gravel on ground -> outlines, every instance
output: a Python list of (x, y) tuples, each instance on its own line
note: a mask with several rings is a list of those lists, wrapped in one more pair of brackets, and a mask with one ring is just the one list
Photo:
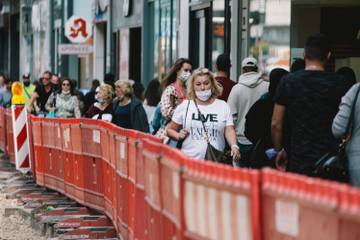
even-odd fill
[(31, 226), (30, 220), (26, 220), (18, 214), (12, 215), (8, 217), (3, 216), (6, 208), (12, 208), (17, 206), (17, 199), (6, 199), (6, 195), (4, 193), (0, 193), (0, 240), (6, 239), (9, 240), (45, 240), (46, 238), (39, 232), (32, 229)]

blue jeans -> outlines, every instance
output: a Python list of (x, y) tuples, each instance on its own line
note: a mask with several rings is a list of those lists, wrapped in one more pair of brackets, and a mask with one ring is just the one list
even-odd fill
[(249, 168), (250, 166), (250, 162), (254, 146), (255, 145), (251, 144), (250, 145), (238, 143), (238, 144), (240, 151), (241, 157), (239, 162), (235, 163), (235, 166), (240, 167), (245, 167)]

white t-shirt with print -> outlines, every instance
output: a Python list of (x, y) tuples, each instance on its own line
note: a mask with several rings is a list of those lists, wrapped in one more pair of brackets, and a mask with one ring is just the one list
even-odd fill
[[(206, 136), (196, 107), (194, 101), (190, 101), (190, 102), (185, 122), (186, 109), (190, 100), (184, 100), (176, 109), (171, 120), (189, 130), (189, 136), (184, 140), (181, 151), (188, 156), (198, 159), (204, 159), (207, 147)], [(225, 147), (225, 140), (224, 133), (225, 127), (233, 125), (233, 119), (229, 107), (225, 101), (217, 99), (210, 105), (198, 105), (201, 113), (204, 117), (205, 121), (204, 123), (208, 133), (210, 142), (216, 149), (223, 151)]]

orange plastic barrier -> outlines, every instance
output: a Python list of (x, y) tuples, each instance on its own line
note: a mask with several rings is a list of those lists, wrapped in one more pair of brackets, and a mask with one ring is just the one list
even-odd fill
[(7, 147), (6, 152), (9, 157), (11, 163), (15, 165), (15, 161), (14, 146), (14, 140), (13, 133), (12, 120), (11, 111), (8, 107), (5, 111), (5, 115), (6, 121), (5, 119), (6, 124), (6, 128), (7, 136), (6, 135), (7, 143)]
[(185, 161), (184, 194), (183, 196), (184, 206), (185, 233), (186, 239), (251, 239), (260, 240), (260, 235), (259, 227), (260, 225), (259, 172), (251, 170), (237, 169), (230, 167), (211, 163), (192, 160)]
[[(102, 211), (110, 217), (119, 235), (125, 239), (163, 240), (172, 239), (349, 239), (360, 239), (360, 191), (341, 184), (270, 170), (259, 171), (234, 168), (208, 162), (190, 159), (177, 150), (162, 144), (159, 139), (150, 135), (130, 130), (122, 129), (110, 123), (89, 119), (48, 119), (31, 117), (36, 179), (37, 183), (61, 192), (85, 205)], [(8, 138), (10, 127), (4, 133), (1, 127), (2, 121), (0, 117), (0, 135), (5, 134)], [(11, 142), (6, 142), (7, 149), (11, 149)]]
[(0, 106), (0, 150), (6, 154), (6, 137), (6, 123), (5, 112), (4, 108), (1, 108)]
[(44, 178), (45, 168), (45, 160), (47, 156), (45, 156), (45, 150), (42, 143), (42, 123), (41, 125), (42, 118), (37, 118), (39, 117), (32, 116), (31, 119), (31, 124), (32, 131), (30, 134), (33, 140), (33, 143), (34, 155), (32, 155), (33, 161), (35, 163), (32, 167), (36, 169), (32, 172), (36, 174), (36, 181), (39, 185), (44, 186), (45, 182)]
[[(262, 173), (262, 179), (263, 183), (262, 188), (263, 222), (263, 239), (327, 239), (331, 240), (340, 239), (352, 239), (340, 237), (340, 231), (341, 225), (340, 218), (339, 207), (343, 200), (343, 206), (340, 210), (349, 215), (354, 212), (349, 210), (346, 206), (351, 202), (345, 199), (350, 189), (339, 184), (335, 183), (293, 174), (279, 172), (272, 170), (264, 170)], [(340, 201), (340, 189), (343, 193), (344, 199)], [(358, 198), (355, 202), (360, 203)], [(358, 190), (355, 191), (360, 196)]]

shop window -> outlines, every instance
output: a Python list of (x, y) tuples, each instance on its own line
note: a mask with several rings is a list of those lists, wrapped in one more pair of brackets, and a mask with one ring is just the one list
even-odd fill
[(227, 0), (214, 0), (212, 4), (212, 57), (211, 55), (212, 61), (212, 67), (214, 71), (215, 67), (216, 58), (221, 54), (225, 53), (230, 54), (229, 44), (230, 46), (230, 37), (231, 7), (231, 1)]
[(176, 1), (172, 0), (159, 0), (155, 2), (155, 13), (154, 11), (155, 19), (155, 27), (154, 29), (155, 33), (154, 46), (155, 52), (154, 67), (154, 71), (160, 75), (166, 73), (170, 68), (176, 59), (177, 55), (176, 44), (177, 35), (176, 30)]

